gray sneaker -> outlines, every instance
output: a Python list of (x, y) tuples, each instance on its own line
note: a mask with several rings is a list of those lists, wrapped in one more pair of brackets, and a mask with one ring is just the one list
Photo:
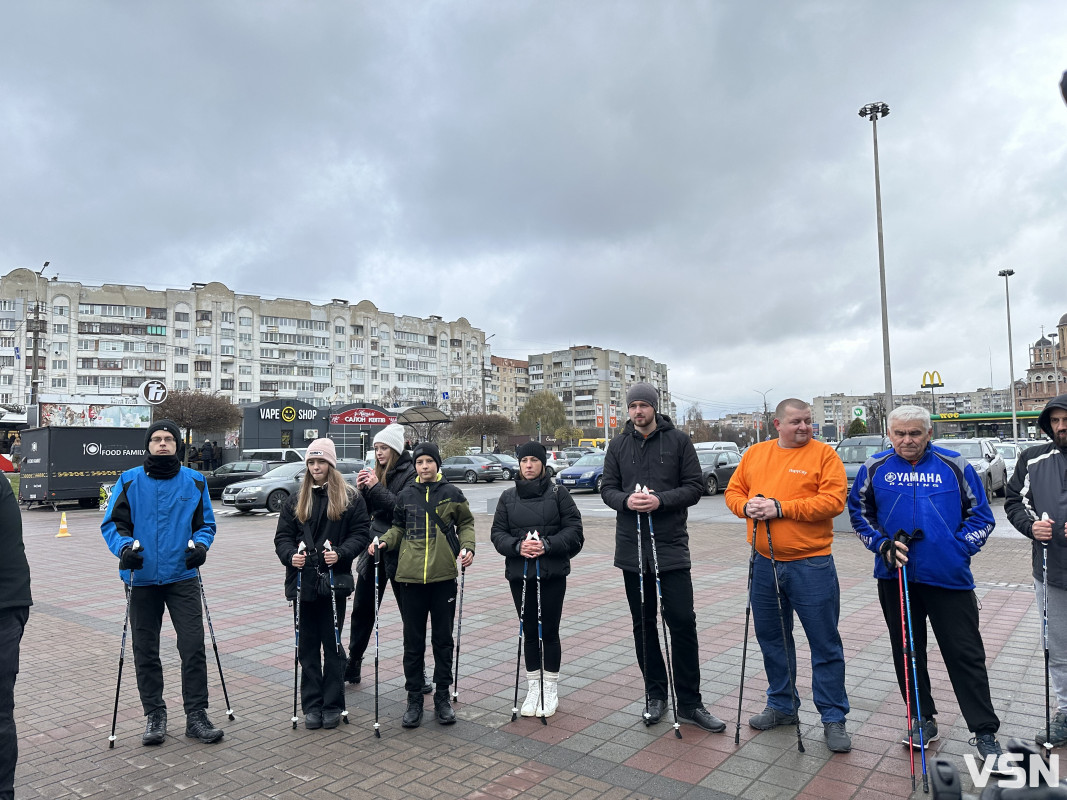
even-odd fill
[(845, 724), (842, 720), (842, 722), (830, 722), (824, 723), (824, 734), (828, 749), (837, 753), (848, 753), (851, 749), (851, 740), (846, 731)]
[[(922, 729), (922, 735), (921, 739), (917, 719), (912, 717), (910, 734), (911, 738), (910, 743), (913, 749), (928, 748), (931, 743), (939, 739), (939, 732), (934, 718), (924, 719)], [(905, 735), (901, 741), (905, 745), (909, 745), (909, 736)]]
[(797, 715), (782, 712), (769, 706), (767, 706), (762, 712), (751, 717), (749, 721), (750, 727), (759, 730), (768, 730), (778, 726), (787, 725), (794, 725), (799, 721)]
[(1067, 714), (1058, 710), (1051, 720), (1051, 725), (1049, 730), (1050, 736), (1046, 738), (1046, 730), (1043, 728), (1038, 731), (1035, 736), (1035, 742), (1040, 748), (1047, 744), (1052, 747), (1060, 747), (1067, 744)]
[(1002, 749), (994, 733), (986, 733), (984, 734), (978, 734), (969, 740), (969, 744), (975, 746), (984, 763), (990, 755), (994, 757), (993, 765), (991, 772), (997, 775), (1004, 775), (1009, 774), (1005, 768), (1011, 764), (1002, 766), (1002, 761), (1001, 757), (1003, 753)]

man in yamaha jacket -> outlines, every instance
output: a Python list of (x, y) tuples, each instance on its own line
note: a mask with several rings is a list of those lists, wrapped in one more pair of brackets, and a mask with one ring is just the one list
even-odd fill
[[(698, 646), (687, 525), (688, 507), (698, 503), (703, 493), (702, 471), (689, 436), (676, 429), (669, 418), (657, 412), (658, 392), (649, 383), (636, 383), (626, 393), (629, 419), (622, 434), (610, 441), (605, 460), (602, 493), (603, 502), (617, 511), (615, 565), (623, 571), (626, 593), (632, 616), (637, 658), (644, 675), (647, 699), (646, 724), (658, 723), (663, 713), (668, 690), (667, 674), (660, 648), (656, 619), (657, 597), (655, 557), (658, 561), (658, 576), (662, 589), (663, 615), (673, 642), (673, 674), (678, 700), (678, 719), (713, 732), (722, 732), (726, 725), (703, 708), (701, 696)], [(638, 557), (638, 525), (642, 544), (645, 625), (643, 632)], [(638, 484), (648, 489), (648, 493), (635, 491)], [(655, 554), (650, 533), (655, 535)]]
[[(145, 746), (162, 744), (166, 738), (167, 716), (163, 693), (163, 672), (159, 654), (159, 642), (164, 606), (169, 610), (181, 659), (183, 700), (187, 721), (185, 735), (205, 743), (217, 742), (224, 735), (207, 718), (208, 694), (202, 606), (197, 570), (205, 561), (217, 529), (204, 476), (180, 464), (184, 446), (178, 425), (168, 419), (154, 422), (147, 432), (145, 465), (125, 471), (116, 483), (100, 529), (111, 552), (119, 558), (121, 580), (130, 585), (130, 618), (137, 682), (147, 726), (141, 740)], [(131, 545), (137, 540), (143, 549), (137, 553)], [(187, 550), (189, 539), (195, 547)]]
[[(1067, 519), (1067, 393), (1051, 399), (1039, 417), (1039, 428), (1053, 440), (1047, 445), (1028, 448), (1019, 456), (1014, 474), (1008, 484), (1005, 510), (1013, 526), (1032, 540), (1032, 565), (1038, 614), (1044, 613), (1045, 557), (1047, 553), (1048, 640), (1050, 681), (1056, 696), (1056, 712), (1051, 724), (1051, 744), (1058, 747), (1067, 744), (1067, 541), (1064, 524)], [(1044, 744), (1046, 732), (1043, 728), (1037, 735), (1038, 744)]]

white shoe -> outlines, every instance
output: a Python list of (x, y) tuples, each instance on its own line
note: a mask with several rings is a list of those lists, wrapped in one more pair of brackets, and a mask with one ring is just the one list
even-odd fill
[(521, 716), (528, 717), (534, 716), (536, 711), (540, 693), (540, 680), (538, 671), (527, 671), (528, 692), (521, 708)]
[(544, 672), (544, 707), (537, 710), (537, 716), (541, 716), (550, 717), (558, 710), (558, 689), (559, 673), (554, 673)]

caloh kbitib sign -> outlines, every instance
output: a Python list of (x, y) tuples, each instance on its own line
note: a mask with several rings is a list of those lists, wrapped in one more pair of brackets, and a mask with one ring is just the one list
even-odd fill
[(330, 425), (365, 425), (382, 426), (395, 423), (398, 418), (373, 409), (363, 408), (352, 408), (340, 413), (330, 415)]

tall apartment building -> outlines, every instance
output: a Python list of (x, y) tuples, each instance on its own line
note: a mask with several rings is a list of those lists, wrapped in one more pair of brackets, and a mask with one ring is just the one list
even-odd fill
[(28, 269), (16, 269), (0, 278), (0, 402), (23, 404), (29, 399), (34, 344), (32, 330), (38, 328), (38, 394), (71, 397), (131, 394), (146, 378), (160, 378), (172, 389), (196, 389), (217, 393), (237, 404), (251, 404), (278, 397), (293, 398), (320, 406), (366, 401), (390, 407), (427, 403), (449, 411), (453, 403), (481, 408), (483, 393), (483, 364), (489, 353), (484, 333), (462, 318), (450, 323), (435, 315), (425, 319), (382, 311), (366, 299), (354, 305), (340, 298), (319, 306), (306, 301), (234, 293), (221, 283), (194, 284), (188, 289), (151, 290), (138, 286), (110, 284), (95, 286), (43, 277)]
[(513, 421), (517, 421), (519, 413), (522, 409), (529, 395), (529, 386), (528, 361), (491, 356), (491, 370), (489, 382), (488, 407), (489, 412), (502, 415)]
[(569, 424), (591, 430), (596, 428), (595, 407), (597, 403), (603, 404), (606, 412), (610, 403), (614, 402), (619, 410), (620, 428), (625, 419), (625, 394), (631, 384), (638, 382), (648, 382), (657, 388), (660, 394), (660, 412), (676, 418), (669, 391), (667, 366), (646, 357), (584, 345), (547, 353), (529, 355), (529, 368), (530, 394), (548, 390), (557, 395), (566, 409)]
[[(972, 392), (938, 392), (932, 396), (930, 390), (908, 395), (894, 394), (895, 405), (917, 405), (938, 413), (989, 413), (1010, 411), (1011, 401), (1008, 389), (980, 388)], [(852, 421), (852, 410), (856, 407), (867, 409), (880, 406), (885, 393), (878, 392), (870, 395), (847, 395), (840, 393), (815, 397), (812, 402), (813, 420), (824, 427), (833, 426), (828, 430), (838, 436), (842, 436)]]

